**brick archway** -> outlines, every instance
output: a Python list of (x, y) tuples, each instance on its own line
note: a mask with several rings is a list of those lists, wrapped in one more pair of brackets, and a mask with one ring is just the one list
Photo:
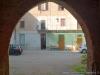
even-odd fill
[[(70, 0), (62, 0), (64, 2), (61, 2), (61, 0), (30, 0), (31, 1), (27, 0), (11, 0), (7, 1), (1, 0), (0, 5), (0, 49), (1, 47), (0, 52), (0, 62), (1, 60), (0, 65), (1, 63), (0, 68), (0, 75), (9, 75), (9, 66), (8, 59), (9, 61), (8, 56), (8, 48), (10, 40), (11, 35), (14, 28), (19, 19), (29, 10), (33, 7), (37, 5), (37, 4), (42, 2), (45, 1), (52, 1), (57, 3), (63, 6), (71, 12), (79, 22), (82, 27), (86, 37), (86, 40), (88, 44), (88, 50), (89, 48), (88, 55), (88, 59), (89, 57), (88, 62), (89, 60), (88, 66), (88, 70), (91, 71), (92, 69), (92, 65), (95, 65), (95, 69), (96, 67), (97, 71), (100, 71), (100, 60), (98, 60), (100, 55), (99, 56), (100, 49), (99, 51), (100, 45), (99, 47), (100, 41), (100, 37), (99, 32), (100, 34), (100, 30), (99, 27), (100, 29), (99, 23), (100, 25), (99, 19), (100, 15), (99, 14), (99, 0), (76, 0), (78, 1)], [(94, 71), (94, 68), (93, 69)]]

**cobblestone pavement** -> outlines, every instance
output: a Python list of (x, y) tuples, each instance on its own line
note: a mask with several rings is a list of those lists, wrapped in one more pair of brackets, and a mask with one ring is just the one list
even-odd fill
[(76, 75), (74, 74), (69, 74), (69, 72), (72, 72), (70, 66), (70, 65), (79, 64), (80, 62), (80, 53), (76, 53), (64, 51), (45, 51), (47, 50), (39, 51), (30, 51), (26, 50), (28, 51), (24, 51), (22, 55), (18, 56), (9, 56), (10, 73), (10, 75)]

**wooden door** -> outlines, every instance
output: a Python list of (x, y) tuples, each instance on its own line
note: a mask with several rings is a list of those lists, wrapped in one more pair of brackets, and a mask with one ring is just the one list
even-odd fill
[(64, 40), (65, 41), (64, 35), (59, 35), (59, 41), (58, 39), (59, 49), (64, 50), (65, 46)]
[(77, 49), (79, 49), (82, 44), (83, 41), (82, 36), (83, 35), (78, 35), (77, 38), (77, 42), (76, 40), (77, 45)]

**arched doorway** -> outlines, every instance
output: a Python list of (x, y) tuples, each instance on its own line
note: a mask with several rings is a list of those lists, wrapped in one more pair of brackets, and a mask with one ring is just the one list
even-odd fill
[[(10, 1), (9, 2), (3, 2), (4, 5), (3, 5), (4, 7), (3, 7), (2, 13), (3, 12), (3, 15), (2, 16), (3, 16), (3, 18), (1, 18), (1, 23), (2, 25), (0, 30), (1, 31), (1, 34), (0, 35), (1, 37), (0, 38), (4, 40), (0, 40), (1, 42), (4, 42), (2, 44), (0, 44), (1, 48), (3, 49), (1, 50), (0, 54), (1, 53), (1, 64), (3, 65), (0, 67), (1, 68), (1, 72), (0, 73), (1, 75), (5, 74), (5, 75), (8, 75), (8, 70), (10, 70), (8, 69), (8, 51), (7, 50), (8, 49), (9, 41), (10, 41), (11, 33), (12, 33), (13, 29), (15, 27), (15, 24), (18, 22), (18, 20), (21, 18), (21, 16), (23, 16), (30, 9), (39, 3), (43, 2), (39, 0), (35, 0), (34, 2), (33, 0), (30, 1), (19, 1), (18, 4), (17, 1), (14, 2), (12, 1), (10, 2)], [(92, 24), (92, 22), (89, 22), (92, 21), (93, 19), (90, 19), (92, 14), (95, 14), (92, 18), (94, 17), (94, 19), (96, 19), (98, 15), (96, 15), (96, 12), (94, 12), (90, 14), (90, 12), (88, 13), (87, 8), (90, 8), (90, 7), (88, 7), (88, 4), (89, 2), (87, 0), (84, 0), (84, 1), (80, 1), (79, 2), (77, 1), (76, 3), (75, 1), (64, 1), (64, 2), (61, 2), (60, 0), (57, 1), (53, 1), (59, 4), (64, 6), (66, 9), (68, 9), (76, 18), (79, 19), (79, 22), (81, 25), (83, 29), (84, 32), (87, 39), (87, 42), (88, 42), (88, 48), (92, 50), (88, 52), (89, 53), (89, 61), (91, 61), (89, 64), (90, 65), (89, 67), (89, 70), (91, 70), (91, 65), (92, 65), (92, 59), (94, 59), (92, 58), (93, 44), (92, 41), (94, 41), (94, 40), (92, 40), (93, 38), (90, 37), (92, 36), (92, 33), (93, 32), (92, 29), (93, 29), (93, 27), (90, 27), (90, 24), (94, 25), (93, 24), (96, 24), (98, 26), (98, 24), (97, 23), (100, 22), (98, 20)], [(90, 6), (92, 6), (92, 1), (90, 1)], [(91, 9), (91, 11), (94, 11), (98, 9)], [(96, 45), (98, 46), (97, 43), (95, 42)], [(90, 18), (88, 19), (88, 17), (87, 16), (89, 16)], [(8, 10), (11, 9), (11, 11)], [(25, 5), (26, 3), (27, 5)], [(79, 6), (81, 6), (80, 8)], [(82, 10), (81, 8), (83, 8)], [(96, 16), (95, 18), (94, 16)], [(89, 32), (91, 32), (91, 34)], [(95, 34), (95, 32), (93, 34)], [(42, 0), (45, 1), (45, 0)], [(94, 2), (97, 3), (97, 2)], [(8, 28), (9, 28), (9, 31)], [(67, 4), (69, 4), (67, 5)], [(79, 4), (77, 5), (77, 4)], [(17, 5), (15, 6), (15, 5)], [(68, 5), (70, 5), (68, 6)], [(73, 7), (71, 8), (71, 7)], [(72, 8), (74, 8), (72, 9)], [(86, 8), (84, 9), (84, 8)], [(73, 9), (75, 9), (73, 10)], [(77, 11), (75, 12), (75, 11)], [(84, 14), (84, 13), (86, 13)], [(85, 23), (87, 23), (85, 24)], [(5, 30), (7, 30), (5, 31)], [(5, 34), (7, 34), (5, 35)], [(47, 1), (47, 0), (46, 0)], [(96, 4), (95, 4), (96, 5)], [(16, 13), (17, 12), (17, 13)]]

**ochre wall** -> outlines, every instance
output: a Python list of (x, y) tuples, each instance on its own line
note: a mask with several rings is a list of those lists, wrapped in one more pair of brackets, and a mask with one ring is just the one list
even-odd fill
[[(77, 20), (78, 18), (78, 20), (82, 27), (86, 37), (89, 51), (88, 52), (88, 70), (92, 71), (91, 70), (91, 68), (94, 62), (94, 65), (98, 72), (99, 70), (100, 72), (100, 59), (99, 61), (100, 53), (99, 55), (100, 49), (99, 51), (100, 47), (100, 28), (99, 30), (100, 26), (100, 22), (99, 17), (100, 17), (99, 12), (100, 14), (99, 9), (100, 9), (99, 6), (99, 0), (51, 0), (62, 5), (67, 9), (74, 15)], [(9, 71), (8, 54), (8, 47), (10, 39), (13, 29), (20, 18), (29, 10), (33, 7), (37, 5), (39, 3), (43, 1), (51, 1), (49, 0), (1, 0), (0, 3), (0, 75), (9, 75)], [(63, 1), (64, 1), (64, 3), (60, 2)]]

